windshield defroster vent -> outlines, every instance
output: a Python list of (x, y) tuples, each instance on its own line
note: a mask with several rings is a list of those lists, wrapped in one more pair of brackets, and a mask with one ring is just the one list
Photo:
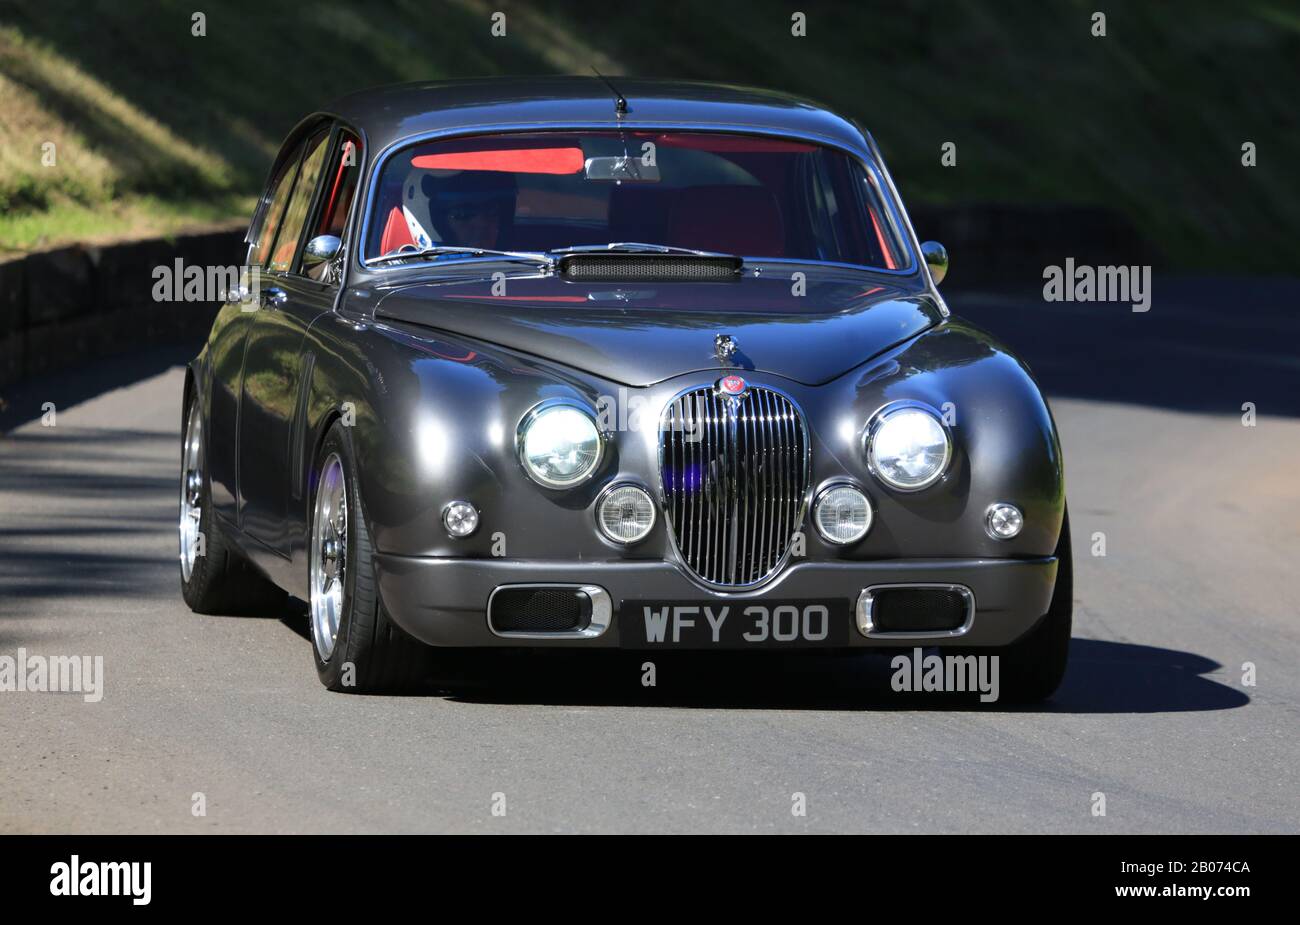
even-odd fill
[(733, 256), (710, 257), (670, 254), (584, 254), (565, 256), (559, 262), (559, 273), (567, 279), (578, 281), (723, 281), (738, 279), (743, 260)]

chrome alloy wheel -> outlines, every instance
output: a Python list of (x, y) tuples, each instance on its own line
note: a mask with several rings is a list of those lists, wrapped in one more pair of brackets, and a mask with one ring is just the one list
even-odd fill
[(328, 661), (333, 652), (342, 616), (347, 549), (347, 501), (344, 469), (340, 457), (335, 452), (325, 460), (316, 495), (311, 542), (310, 571), (310, 590), (313, 639), (322, 662)]
[(180, 489), (179, 537), (180, 545), (180, 558), (183, 580), (188, 582), (192, 576), (198, 552), (198, 540), (200, 533), (202, 478), (202, 431), (197, 400), (191, 406), (187, 422), (183, 447)]

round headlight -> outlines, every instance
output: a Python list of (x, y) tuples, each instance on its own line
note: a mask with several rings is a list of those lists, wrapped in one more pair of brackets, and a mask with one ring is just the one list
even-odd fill
[(551, 405), (534, 410), (525, 418), (520, 435), (520, 455), (522, 464), (530, 476), (547, 487), (560, 488), (572, 486), (586, 480), (597, 467), (601, 453), (601, 438), (593, 418), (586, 412), (570, 405)]
[(814, 522), (820, 535), (829, 542), (839, 545), (852, 544), (866, 535), (872, 525), (872, 513), (869, 501), (863, 492), (851, 485), (837, 485), (826, 489), (818, 496), (814, 504)]
[(876, 418), (868, 434), (868, 462), (872, 471), (887, 484), (899, 490), (910, 491), (925, 488), (939, 479), (946, 469), (951, 457), (951, 444), (946, 430), (935, 414), (921, 407), (903, 406), (883, 413)]
[(611, 541), (621, 544), (631, 544), (645, 538), (653, 527), (655, 516), (654, 505), (648, 493), (639, 487), (631, 485), (619, 485), (606, 491), (597, 505), (597, 521), (602, 534)]

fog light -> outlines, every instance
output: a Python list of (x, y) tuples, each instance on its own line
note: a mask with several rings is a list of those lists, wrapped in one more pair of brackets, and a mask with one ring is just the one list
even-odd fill
[(624, 545), (637, 542), (645, 538), (653, 527), (655, 516), (654, 505), (648, 493), (639, 487), (632, 485), (618, 485), (607, 490), (597, 503), (597, 520), (600, 531), (609, 540)]
[(479, 514), (473, 505), (465, 501), (453, 501), (444, 508), (442, 517), (445, 528), (450, 536), (457, 538), (469, 536), (476, 530), (479, 520)]
[(820, 535), (829, 542), (838, 545), (847, 545), (858, 541), (869, 531), (872, 521), (872, 513), (869, 501), (862, 491), (852, 485), (837, 485), (825, 489), (817, 498), (814, 505), (814, 522)]
[(1011, 539), (1018, 535), (1023, 526), (1023, 515), (1017, 507), (1008, 503), (999, 502), (988, 506), (985, 517), (986, 529), (990, 536), (996, 539)]

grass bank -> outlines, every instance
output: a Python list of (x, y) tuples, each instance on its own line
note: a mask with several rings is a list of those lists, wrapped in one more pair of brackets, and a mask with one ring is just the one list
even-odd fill
[[(72, 240), (173, 231), (189, 224), (244, 219), (281, 137), (302, 114), (353, 88), (395, 81), (502, 74), (606, 72), (750, 83), (808, 95), (862, 120), (878, 137), (907, 199), (935, 203), (1063, 203), (1104, 206), (1125, 214), (1177, 267), (1242, 272), (1293, 271), (1283, 242), (1295, 240), (1300, 219), (1300, 132), (1293, 98), (1300, 66), (1300, 13), (1286, 0), (1112, 4), (1104, 38), (1092, 35), (1093, 4), (1079, 1), (806, 4), (806, 37), (791, 35), (791, 5), (763, 1), (602, 6), (565, 0), (537, 5), (480, 0), (319, 0), (309, 5), (243, 0), (90, 3), (0, 0), (0, 254)], [(1241, 166), (1244, 142), (1256, 145), (1258, 166)], [(492, 36), (492, 14), (506, 12), (506, 36)], [(940, 163), (944, 142), (956, 144), (956, 167)], [(204, 36), (194, 35), (194, 6), (204, 10)]]

